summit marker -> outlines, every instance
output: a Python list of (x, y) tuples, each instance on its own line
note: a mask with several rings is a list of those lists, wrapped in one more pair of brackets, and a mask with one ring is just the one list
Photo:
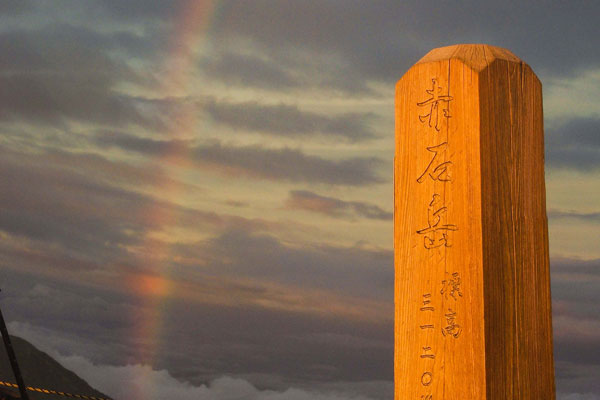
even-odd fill
[(395, 400), (551, 400), (555, 398), (547, 221), (545, 197), (542, 93), (541, 84), (531, 68), (508, 50), (487, 45), (457, 45), (431, 50), (396, 83), (396, 143), (394, 169), (395, 327)]

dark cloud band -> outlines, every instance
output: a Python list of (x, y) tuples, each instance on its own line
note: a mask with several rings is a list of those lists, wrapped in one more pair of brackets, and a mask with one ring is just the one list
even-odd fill
[(290, 196), (286, 201), (286, 207), (292, 209), (299, 209), (327, 215), (336, 218), (349, 218), (360, 217), (370, 219), (388, 221), (392, 219), (393, 214), (384, 210), (377, 206), (366, 202), (346, 201), (332, 197), (322, 196), (312, 192), (303, 190), (290, 191)]

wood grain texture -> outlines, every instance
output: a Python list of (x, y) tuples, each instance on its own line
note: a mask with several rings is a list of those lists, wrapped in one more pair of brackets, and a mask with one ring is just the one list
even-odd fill
[(396, 149), (394, 177), (395, 313), (395, 398), (427, 400), (484, 399), (555, 399), (552, 341), (547, 224), (545, 204), (543, 130), (541, 85), (531, 68), (507, 50), (485, 45), (456, 45), (432, 50), (402, 77), (396, 87)]

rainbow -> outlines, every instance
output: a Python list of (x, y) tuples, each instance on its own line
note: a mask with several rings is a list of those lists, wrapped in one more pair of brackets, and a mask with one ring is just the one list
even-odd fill
[[(161, 343), (163, 323), (174, 288), (172, 273), (167, 266), (172, 255), (169, 242), (154, 239), (150, 234), (146, 234), (136, 249), (138, 256), (137, 263), (144, 266), (144, 270), (153, 272), (130, 274), (126, 279), (127, 288), (142, 299), (144, 315), (135, 316), (135, 329), (132, 333), (134, 342), (139, 343), (136, 356), (136, 361), (153, 367)], [(198, 55), (206, 54), (210, 49), (211, 32), (224, 13), (224, 5), (216, 0), (189, 0), (179, 11), (174, 21), (175, 31), (169, 42), (169, 56), (165, 61), (168, 73), (162, 81), (159, 93), (166, 98), (183, 94), (198, 65)], [(162, 205), (149, 206), (141, 211), (147, 226), (168, 227), (177, 225), (179, 218), (175, 209)], [(177, 141), (190, 137), (197, 125), (197, 111), (185, 107), (176, 114), (177, 126), (166, 133), (168, 138)], [(190, 156), (188, 146), (172, 146), (151, 163), (163, 166), (173, 166), (182, 165)], [(156, 181), (155, 188), (168, 203), (175, 203), (183, 194), (183, 189), (176, 179), (169, 179), (168, 174), (164, 174), (162, 178)], [(140, 399), (151, 398), (154, 391), (153, 384), (148, 377), (145, 387), (134, 388)]]

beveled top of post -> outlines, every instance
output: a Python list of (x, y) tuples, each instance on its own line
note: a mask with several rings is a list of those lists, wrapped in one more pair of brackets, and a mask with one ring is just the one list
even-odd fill
[(459, 44), (455, 45), (432, 49), (414, 65), (420, 64), (453, 59), (457, 59), (461, 61), (470, 68), (475, 71), (480, 71), (487, 67), (495, 60), (504, 60), (517, 63), (526, 64), (509, 50), (502, 48), (485, 44)]

